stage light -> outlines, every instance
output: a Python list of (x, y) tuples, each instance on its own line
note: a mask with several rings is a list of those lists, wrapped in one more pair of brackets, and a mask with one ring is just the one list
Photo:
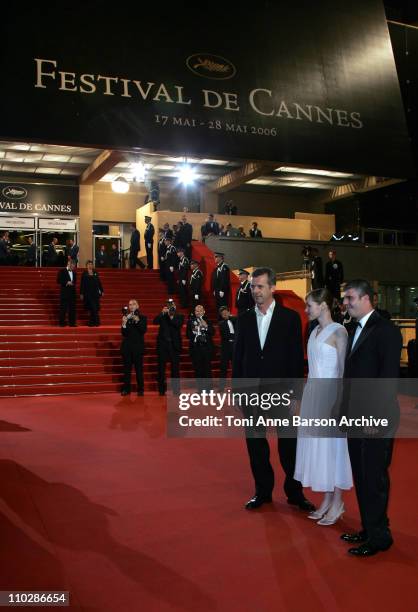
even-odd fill
[(116, 193), (120, 194), (124, 194), (128, 192), (129, 190), (129, 184), (127, 180), (123, 177), (119, 175), (112, 183), (112, 190)]
[(194, 168), (193, 168), (187, 164), (185, 164), (180, 167), (178, 175), (179, 181), (183, 183), (183, 184), (187, 186), (188, 185), (193, 184), (194, 181), (196, 176)]

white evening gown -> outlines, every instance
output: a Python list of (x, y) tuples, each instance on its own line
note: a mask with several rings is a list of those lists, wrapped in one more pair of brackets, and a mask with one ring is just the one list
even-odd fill
[[(339, 380), (343, 377), (345, 354), (347, 342), (347, 332), (343, 326), (334, 322), (326, 326), (318, 335), (318, 327), (313, 330), (310, 336), (308, 344), (308, 355), (309, 373), (302, 399), (300, 414), (302, 418), (331, 417), (331, 410), (337, 398)], [(334, 491), (335, 486), (341, 489), (350, 489), (353, 483), (347, 441), (346, 437), (314, 437), (314, 428), (309, 429), (302, 426), (298, 435), (295, 473), (294, 478), (301, 482), (303, 487), (310, 487), (313, 491), (328, 492)], [(315, 379), (324, 379), (319, 381)]]

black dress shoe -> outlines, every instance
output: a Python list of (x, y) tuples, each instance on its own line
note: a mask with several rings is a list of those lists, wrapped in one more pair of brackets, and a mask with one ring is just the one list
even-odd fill
[(369, 543), (365, 543), (356, 548), (352, 548), (348, 549), (348, 553), (354, 556), (361, 557), (367, 557), (375, 555), (379, 552), (388, 550), (392, 544), (392, 542), (387, 545), (378, 547), (373, 545)]
[(340, 536), (341, 537), (339, 538), (348, 543), (356, 544), (357, 543), (363, 543), (367, 541), (367, 536), (363, 531), (356, 533), (349, 534), (351, 533), (345, 533)]
[(159, 395), (161, 396), (165, 396), (165, 391), (159, 391)]
[(126, 390), (122, 390), (121, 395), (121, 396), (125, 396), (130, 395), (131, 392)]
[(262, 496), (256, 495), (248, 501), (245, 505), (246, 510), (251, 510), (256, 509), (265, 503), (271, 503), (272, 501), (272, 497), (270, 496)]
[(316, 510), (316, 507), (310, 501), (305, 498), (296, 500), (289, 499), (288, 498), (287, 503), (291, 505), (297, 506), (300, 510), (308, 512), (312, 512)]
[(137, 396), (144, 396), (144, 391), (138, 391), (137, 394)]

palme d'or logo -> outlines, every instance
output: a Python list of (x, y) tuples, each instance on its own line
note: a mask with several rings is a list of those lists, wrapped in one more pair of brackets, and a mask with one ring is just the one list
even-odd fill
[(198, 53), (192, 55), (187, 58), (186, 63), (187, 67), (195, 74), (202, 77), (219, 80), (224, 80), (232, 78), (236, 73), (236, 67), (227, 59), (217, 55), (205, 53)]

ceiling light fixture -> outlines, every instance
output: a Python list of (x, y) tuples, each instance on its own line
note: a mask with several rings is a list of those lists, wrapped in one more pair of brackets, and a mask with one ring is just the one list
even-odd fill
[(351, 178), (357, 176), (350, 173), (346, 173), (340, 172), (309, 168), (291, 167), (284, 167), (282, 166), (275, 169), (275, 172), (286, 172), (293, 173), (308, 174), (322, 176), (341, 178)]
[(129, 184), (127, 180), (123, 177), (122, 176), (118, 176), (112, 183), (112, 190), (116, 193), (120, 194), (124, 194), (128, 192), (129, 190)]
[(196, 178), (195, 170), (191, 166), (187, 164), (183, 164), (179, 169), (178, 178), (181, 183), (186, 186), (189, 185), (193, 184)]
[(140, 161), (134, 165), (132, 169), (133, 173), (133, 180), (136, 182), (145, 182), (146, 172), (146, 168), (143, 162), (141, 161)]

